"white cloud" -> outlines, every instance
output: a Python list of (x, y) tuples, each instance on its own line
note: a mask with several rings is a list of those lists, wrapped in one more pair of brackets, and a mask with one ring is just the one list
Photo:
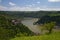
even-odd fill
[(9, 1), (9, 5), (13, 6), (17, 4), (10, 2)]
[(13, 11), (36, 11), (40, 10), (39, 7), (33, 8), (35, 7), (20, 7), (14, 6), (16, 7), (12, 7), (8, 10)]
[(42, 6), (44, 7), (28, 7), (30, 6), (22, 7), (16, 6), (12, 6), (8, 8), (9, 7), (1, 6), (0, 4), (0, 11), (3, 11), (1, 10), (6, 11), (38, 11), (42, 10), (47, 11), (51, 11), (55, 10), (56, 11), (60, 11), (60, 8), (49, 8), (45, 6), (46, 7)]
[(60, 0), (47, 0), (50, 2), (60, 2)]
[(29, 4), (31, 5), (26, 5), (26, 7), (34, 7), (36, 5), (34, 4)]
[(0, 11), (5, 10), (8, 8), (0, 5)]
[(45, 8), (37, 7), (19, 7), (15, 6), (17, 7), (12, 7), (8, 10), (11, 11), (38, 11), (42, 10), (49, 11), (60, 11), (60, 8), (53, 8), (43, 7)]
[(40, 10), (49, 11), (60, 11), (60, 8), (56, 7), (46, 7), (46, 6)]
[(38, 4), (40, 4), (39, 0), (37, 3)]
[(27, 7), (32, 7), (34, 5), (27, 5)]

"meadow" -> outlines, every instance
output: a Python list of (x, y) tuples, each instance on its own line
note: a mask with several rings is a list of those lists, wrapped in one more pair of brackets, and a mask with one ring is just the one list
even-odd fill
[(10, 40), (60, 40), (60, 31), (56, 32), (52, 32), (51, 34), (47, 35), (45, 33), (45, 35), (33, 36), (21, 37), (17, 37), (13, 39)]

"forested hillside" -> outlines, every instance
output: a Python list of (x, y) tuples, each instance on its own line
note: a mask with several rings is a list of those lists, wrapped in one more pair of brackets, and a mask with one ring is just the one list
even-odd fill
[(10, 17), (8, 15), (4, 14), (5, 15), (1, 14), (0, 15), (0, 40), (8, 40), (15, 37), (24, 36), (31, 36), (35, 34), (26, 27), (26, 26), (21, 23), (17, 24), (14, 24), (10, 21), (13, 19), (7, 18), (7, 16)]
[(22, 11), (0, 11), (0, 15), (1, 14), (5, 13), (11, 16), (18, 17), (32, 17), (39, 18), (46, 15), (57, 16), (55, 15), (60, 15), (60, 11), (29, 11), (31, 12), (27, 11), (26, 12)]
[[(56, 22), (56, 24), (59, 24), (60, 25), (60, 11), (36, 11), (34, 12), (33, 10), (32, 12), (19, 12), (19, 11), (0, 11), (0, 40), (8, 40), (12, 38), (15, 38), (15, 37), (23, 37), (23, 36), (33, 36), (33, 35), (40, 35), (40, 34), (36, 34), (27, 28), (25, 25), (23, 25), (22, 23), (18, 23), (17, 21), (14, 22), (12, 20), (15, 20), (19, 18), (20, 19), (20, 18), (24, 18), (24, 17), (40, 18), (36, 23), (40, 24), (40, 23), (45, 25), (43, 25), (44, 26), (44, 28), (48, 29), (47, 33), (48, 31), (52, 33), (52, 30), (55, 25), (55, 23), (54, 22)], [(16, 22), (17, 22), (17, 23)]]
[[(60, 24), (60, 16), (59, 15), (53, 16), (49, 15), (51, 16), (48, 15), (46, 15), (42, 17), (35, 23), (42, 24), (52, 22), (56, 22), (56, 24)], [(54, 13), (54, 15), (55, 15), (55, 14)]]

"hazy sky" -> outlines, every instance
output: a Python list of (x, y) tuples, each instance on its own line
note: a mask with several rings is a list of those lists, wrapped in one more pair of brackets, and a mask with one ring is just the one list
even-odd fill
[(33, 11), (46, 10), (60, 10), (60, 0), (0, 0), (0, 12), (1, 10), (8, 11)]

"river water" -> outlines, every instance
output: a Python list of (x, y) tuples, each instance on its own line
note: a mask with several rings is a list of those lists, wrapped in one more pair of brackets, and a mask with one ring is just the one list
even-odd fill
[(26, 26), (32, 31), (36, 33), (40, 33), (39, 27), (37, 25), (33, 25), (34, 22), (38, 21), (38, 18), (24, 18), (24, 20), (22, 20), (22, 24), (24, 24)]

